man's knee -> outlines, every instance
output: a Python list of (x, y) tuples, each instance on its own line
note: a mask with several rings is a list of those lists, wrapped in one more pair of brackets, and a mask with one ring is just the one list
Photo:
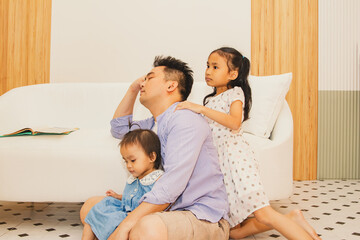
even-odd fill
[(166, 226), (159, 216), (155, 215), (147, 215), (140, 219), (135, 225), (132, 229), (130, 233), (130, 240), (144, 240), (142, 239), (151, 240), (155, 239), (158, 240), (167, 240), (167, 230)]

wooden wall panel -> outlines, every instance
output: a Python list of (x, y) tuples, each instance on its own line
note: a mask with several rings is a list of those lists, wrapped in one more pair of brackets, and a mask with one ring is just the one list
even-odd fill
[(318, 50), (318, 0), (306, 0), (302, 1), (290, 0), (252, 0), (251, 10), (252, 9), (251, 71), (251, 74), (260, 76), (265, 75), (279, 74), (289, 72), (293, 72), (293, 78), (287, 98), (293, 115), (294, 123), (294, 180), (305, 180), (316, 179), (317, 165), (317, 110), (318, 58), (317, 54)]
[(0, 0), (0, 95), (4, 92), (5, 92), (6, 87), (7, 65), (7, 47), (8, 43), (7, 39), (8, 31), (8, 24), (6, 24), (8, 17), (9, 1), (4, 0)]
[(294, 94), (296, 95), (295, 99), (291, 97), (290, 105), (296, 118), (295, 125), (295, 145), (296, 147), (295, 156), (297, 160), (294, 164), (294, 173), (295, 179), (303, 180), (312, 179), (316, 179), (317, 175), (317, 149), (318, 141), (317, 137), (318, 131), (318, 58), (318, 0), (307, 0), (305, 1), (296, 1), (296, 50), (295, 54), (296, 58), (295, 66), (296, 84), (289, 95)]
[(0, 42), (1, 40), (0, 65), (1, 72), (0, 78), (1, 82), (0, 87), (0, 95), (11, 89), (16, 87), (41, 83), (49, 83), (50, 71), (50, 48), (51, 26), (51, 0), (0, 0)]

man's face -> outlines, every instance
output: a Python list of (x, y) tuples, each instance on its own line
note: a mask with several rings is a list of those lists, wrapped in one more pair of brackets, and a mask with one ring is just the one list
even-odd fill
[(145, 79), (141, 86), (140, 97), (140, 102), (146, 107), (150, 105), (151, 104), (153, 104), (162, 99), (166, 96), (166, 93), (167, 83), (165, 79), (164, 68), (166, 67), (161, 66), (160, 67), (156, 67), (154, 68), (147, 74)]

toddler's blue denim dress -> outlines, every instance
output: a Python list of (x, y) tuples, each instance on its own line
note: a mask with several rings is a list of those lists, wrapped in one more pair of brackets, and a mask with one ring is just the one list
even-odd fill
[(89, 224), (93, 232), (99, 240), (107, 240), (121, 222), (125, 219), (129, 212), (133, 211), (139, 204), (139, 201), (143, 195), (151, 190), (154, 184), (159, 177), (163, 174), (163, 170), (155, 170), (147, 175), (140, 179), (130, 176), (128, 179), (123, 193), (122, 200), (117, 199), (112, 197), (106, 197), (101, 201), (94, 206), (89, 212), (84, 221)]

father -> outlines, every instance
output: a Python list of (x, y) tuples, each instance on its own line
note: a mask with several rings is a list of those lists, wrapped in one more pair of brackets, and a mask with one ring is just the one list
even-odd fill
[[(145, 76), (133, 82), (117, 108), (111, 123), (113, 137), (120, 138), (130, 130), (135, 128), (152, 129), (158, 133), (161, 143), (161, 152), (165, 174), (157, 181), (152, 190), (143, 196), (141, 204), (132, 212), (126, 218), (118, 227), (109, 239), (167, 239), (171, 240), (182, 239), (229, 239), (229, 225), (227, 221), (228, 203), (222, 174), (219, 167), (217, 152), (213, 144), (211, 131), (205, 119), (200, 115), (188, 110), (174, 111), (178, 102), (186, 100), (190, 93), (193, 83), (192, 70), (183, 62), (171, 57), (155, 57), (154, 68)], [(133, 105), (140, 90), (140, 102), (152, 112), (153, 117), (144, 120), (132, 122)], [(80, 214), (83, 221), (92, 206), (102, 199), (92, 198), (85, 202)]]

